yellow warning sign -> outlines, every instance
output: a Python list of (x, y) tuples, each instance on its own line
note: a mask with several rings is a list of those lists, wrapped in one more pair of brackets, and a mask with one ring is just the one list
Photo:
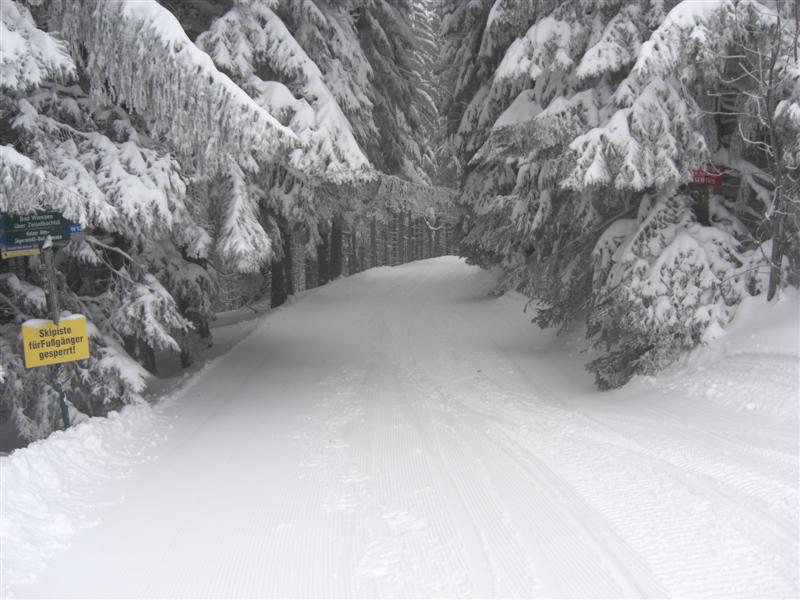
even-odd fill
[(58, 326), (51, 320), (36, 319), (27, 321), (22, 325), (24, 355), (26, 368), (36, 367), (88, 359), (90, 355), (88, 339), (86, 318), (81, 315), (74, 315), (60, 320)]

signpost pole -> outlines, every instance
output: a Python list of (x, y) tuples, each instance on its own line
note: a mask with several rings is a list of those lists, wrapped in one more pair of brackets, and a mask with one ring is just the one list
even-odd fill
[(62, 388), (60, 391), (60, 404), (62, 416), (62, 421), (64, 429), (65, 430), (69, 428), (70, 424), (69, 414), (68, 407), (66, 403), (66, 393), (62, 386)]
[[(48, 286), (48, 294), (52, 320), (57, 326), (60, 321), (60, 309), (58, 291), (57, 276), (54, 263), (54, 255), (52, 238), (48, 235), (42, 245), (42, 251), (44, 258), (47, 272)], [(67, 372), (63, 364), (58, 367), (57, 380), (59, 387), (59, 397), (63, 426), (65, 431), (70, 425), (69, 413), (66, 394)]]
[(48, 285), (48, 293), (52, 319), (57, 326), (60, 320), (60, 311), (56, 273), (54, 263), (54, 255), (51, 238), (47, 238), (42, 247), (47, 273)]
[(60, 392), (60, 405), (63, 425), (65, 430), (70, 426), (70, 423), (68, 407), (66, 401), (67, 400), (66, 391), (69, 387), (69, 374), (66, 365), (62, 364), (58, 366), (57, 375), (57, 380), (59, 384)]

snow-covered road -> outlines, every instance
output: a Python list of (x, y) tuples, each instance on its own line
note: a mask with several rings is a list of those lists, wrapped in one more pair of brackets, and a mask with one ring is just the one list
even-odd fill
[[(687, 368), (610, 393), (598, 393), (581, 367), (587, 357), (529, 324), (518, 297), (491, 298), (492, 277), (451, 257), (370, 271), (307, 293), (294, 304), (267, 316), (251, 335), (150, 416), (130, 410), (116, 429), (96, 420), (4, 458), (5, 592), (21, 597), (175, 597), (352, 596), (739, 597), (798, 595), (798, 509), (797, 354), (738, 354), (705, 371)], [(48, 476), (45, 462), (60, 458), (76, 477), (40, 489), (41, 496), (56, 496), (65, 506), (56, 524), (21, 526), (23, 519), (52, 519), (33, 492), (26, 499), (8, 483)], [(37, 547), (37, 530), (63, 540), (46, 552)], [(31, 537), (30, 548), (18, 545), (24, 535)]]

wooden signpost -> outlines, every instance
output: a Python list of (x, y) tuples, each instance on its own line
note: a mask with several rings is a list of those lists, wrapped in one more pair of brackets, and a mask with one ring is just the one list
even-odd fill
[(26, 369), (59, 364), (56, 378), (60, 393), (60, 406), (64, 428), (69, 427), (69, 414), (66, 402), (66, 392), (69, 388), (69, 373), (64, 363), (88, 359), (90, 355), (86, 319), (83, 315), (73, 315), (61, 319), (57, 275), (55, 267), (53, 248), (55, 244), (63, 245), (72, 240), (74, 235), (82, 233), (82, 226), (65, 219), (61, 213), (53, 211), (42, 211), (26, 215), (13, 215), (0, 213), (0, 250), (3, 259), (43, 254), (46, 270), (48, 303), (52, 320), (34, 319), (22, 323), (23, 349)]

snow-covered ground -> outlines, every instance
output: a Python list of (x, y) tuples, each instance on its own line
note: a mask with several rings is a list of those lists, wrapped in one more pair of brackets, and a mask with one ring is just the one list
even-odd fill
[(493, 277), (452, 257), (372, 270), (304, 294), (296, 303), (267, 315), (239, 345), (192, 376), (185, 386), (151, 409), (134, 406), (109, 419), (94, 419), (2, 458), (2, 595), (25, 597), (208, 597), (298, 596), (797, 597), (798, 590), (798, 295), (790, 294), (768, 311), (758, 299), (747, 304), (726, 335), (661, 376), (641, 379), (616, 392), (598, 393), (581, 365), (588, 360), (581, 347), (530, 326), (520, 296), (492, 297)]

